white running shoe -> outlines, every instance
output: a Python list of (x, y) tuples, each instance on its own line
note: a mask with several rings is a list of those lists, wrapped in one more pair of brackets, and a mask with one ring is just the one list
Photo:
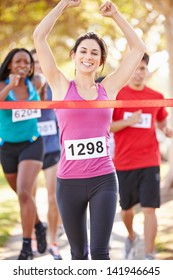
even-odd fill
[(139, 235), (138, 237), (137, 233), (134, 240), (130, 240), (127, 236), (125, 243), (123, 255), (124, 255), (123, 258), (127, 260), (131, 260), (135, 259), (136, 255), (136, 245), (139, 240)]
[(149, 253), (145, 255), (144, 260), (154, 260), (155, 258), (153, 253)]

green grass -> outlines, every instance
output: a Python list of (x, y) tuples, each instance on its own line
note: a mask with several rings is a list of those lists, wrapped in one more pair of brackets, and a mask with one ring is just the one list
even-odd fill
[[(0, 166), (0, 248), (4, 247), (6, 242), (8, 241), (9, 235), (10, 237), (12, 231), (17, 223), (20, 222), (20, 212), (18, 200), (17, 196), (7, 183), (4, 176), (1, 165)], [(44, 183), (44, 177), (42, 172), (40, 172), (38, 179), (38, 185), (43, 187)]]
[(158, 233), (156, 240), (156, 248), (160, 257), (160, 259), (167, 260), (172, 260), (173, 258), (173, 252), (172, 235), (172, 228), (171, 226), (167, 226), (163, 231), (164, 232)]
[(12, 230), (14, 227), (16, 223), (20, 221), (19, 207), (17, 197), (13, 191), (11, 190), (6, 181), (4, 177), (3, 172), (1, 166), (0, 167), (0, 247), (3, 247), (8, 239)]
[(7, 241), (10, 235), (12, 230), (16, 224), (16, 223), (20, 221), (19, 207), (17, 199), (16, 200), (14, 199), (2, 202), (1, 201), (0, 212), (0, 247), (3, 247)]
[(1, 165), (0, 166), (0, 191), (5, 188), (6, 188), (7, 184), (7, 183), (4, 177), (3, 172)]

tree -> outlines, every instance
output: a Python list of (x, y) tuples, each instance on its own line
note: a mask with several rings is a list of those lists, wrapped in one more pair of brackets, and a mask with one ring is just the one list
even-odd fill
[[(0, 47), (1, 51), (0, 58), (4, 57), (6, 53), (8, 53), (9, 49), (16, 47), (25, 47), (29, 49), (33, 47), (33, 43), (32, 34), (35, 28), (38, 23), (58, 1), (52, 0), (39, 0), (41, 1), (34, 0), (9, 0), (7, 5), (5, 0), (1, 0), (0, 5), (0, 11), (2, 11), (0, 18), (0, 27), (1, 25), (0, 34)], [(73, 13), (74, 17), (69, 17), (69, 12), (60, 18), (59, 25), (59, 32), (54, 31), (51, 37), (51, 44), (57, 51), (58, 56), (63, 59), (63, 55), (67, 48), (68, 44), (68, 38), (76, 37), (77, 33), (74, 27), (73, 19), (80, 25), (81, 20), (80, 13), (79, 9), (74, 9)], [(59, 44), (57, 49), (56, 45), (58, 33), (58, 40)], [(85, 28), (86, 23), (83, 27)]]
[[(164, 16), (164, 21), (163, 21), (167, 46), (167, 50), (169, 55), (169, 78), (170, 98), (173, 98), (173, 1), (171, 0), (150, 0), (150, 4), (152, 5), (153, 9), (157, 11)], [(173, 187), (173, 139), (172, 141), (169, 150), (169, 170), (163, 182), (163, 187)], [(171, 125), (173, 122), (173, 110), (171, 107)], [(145, 4), (147, 2), (143, 0), (142, 0)]]
[[(8, 0), (8, 7), (5, 0), (0, 0), (0, 27), (1, 25), (0, 34), (0, 60), (3, 59), (7, 52), (14, 47), (26, 47), (30, 49), (33, 48), (33, 43), (32, 34), (34, 29), (38, 23), (48, 12), (51, 8), (57, 4), (57, 0)], [(70, 9), (59, 19), (59, 23), (55, 27), (51, 35), (50, 44), (54, 50), (55, 56), (59, 59), (59, 63), (63, 62), (68, 56), (69, 51), (74, 42), (74, 39), (86, 31), (91, 30), (98, 32), (102, 36), (116, 48), (116, 40), (120, 39), (122, 35), (112, 22), (111, 20), (105, 19), (98, 13), (93, 11), (98, 11), (99, 7), (102, 2), (101, 0), (94, 1), (90, 1), (88, 6), (88, 0), (83, 0), (80, 9)], [(147, 10), (146, 7), (141, 5), (140, 1), (116, 0), (115, 2), (123, 13), (132, 23), (138, 29), (143, 30), (143, 37), (147, 35), (152, 25), (156, 24), (155, 17), (150, 17), (150, 11)], [(116, 52), (121, 52), (118, 48)], [(151, 18), (148, 20), (145, 18)]]

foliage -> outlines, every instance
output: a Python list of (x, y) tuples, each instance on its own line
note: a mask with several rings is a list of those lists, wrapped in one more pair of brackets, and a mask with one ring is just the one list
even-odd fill
[(1, 202), (0, 210), (1, 208), (0, 215), (0, 247), (3, 247), (4, 245), (7, 241), (10, 235), (13, 228), (15, 227), (16, 223), (20, 221), (19, 208), (17, 199), (13, 199), (15, 200), (10, 200)]
[[(60, 18), (58, 24), (56, 24), (49, 39), (52, 49), (59, 64), (63, 64), (69, 57), (69, 50), (73, 45), (74, 41), (81, 33), (85, 33), (86, 31), (91, 30), (96, 32), (105, 39), (109, 46), (115, 48), (115, 53), (126, 52), (126, 47), (123, 51), (117, 48), (116, 42), (122, 37), (120, 31), (110, 19), (102, 17), (99, 12), (99, 7), (102, 2), (101, 0), (95, 1), (90, 1), (88, 6), (88, 1), (83, 0), (80, 8), (75, 9), (75, 8), (67, 10)], [(0, 11), (3, 11), (0, 17), (0, 24), (1, 28), (0, 33), (0, 47), (1, 51), (0, 56), (0, 61), (2, 61), (9, 50), (15, 47), (25, 47), (29, 49), (33, 49), (33, 43), (32, 34), (34, 29), (39, 22), (48, 12), (52, 8), (56, 5), (58, 1), (52, 0), (39, 0), (41, 1), (33, 0), (8, 0), (8, 7), (5, 0), (1, 0), (0, 5)], [(151, 26), (160, 24), (158, 17), (158, 13), (149, 9), (139, 0), (130, 1), (126, 0), (113, 0), (117, 5), (120, 10), (132, 24), (136, 29), (140, 31), (144, 40), (148, 38), (151, 31)], [(110, 60), (114, 59), (115, 56), (121, 58), (123, 54), (119, 55), (114, 55)]]
[(8, 239), (10, 235), (11, 231), (19, 220), (20, 219), (18, 202), (17, 197), (10, 188), (7, 183), (4, 177), (1, 165), (0, 166), (0, 247), (4, 247), (3, 246)]
[[(4, 246), (8, 239), (12, 231), (16, 224), (16, 223), (20, 222), (20, 212), (18, 200), (16, 195), (11, 189), (8, 185), (4, 177), (4, 176), (1, 165), (0, 166), (0, 248)], [(40, 186), (44, 186), (44, 176), (43, 172), (40, 172), (38, 178), (38, 185)]]

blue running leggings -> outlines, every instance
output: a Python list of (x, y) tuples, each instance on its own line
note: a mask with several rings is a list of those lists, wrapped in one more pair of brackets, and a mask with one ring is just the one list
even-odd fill
[(118, 183), (116, 173), (110, 173), (110, 174), (84, 179), (57, 179), (57, 197), (58, 205), (67, 237), (70, 245), (72, 260), (88, 260), (88, 251), (89, 253), (87, 234), (87, 208), (89, 204), (90, 222), (90, 247), (91, 259), (96, 260), (102, 260), (104, 259), (109, 260), (109, 243), (116, 210), (117, 200), (117, 195)]

